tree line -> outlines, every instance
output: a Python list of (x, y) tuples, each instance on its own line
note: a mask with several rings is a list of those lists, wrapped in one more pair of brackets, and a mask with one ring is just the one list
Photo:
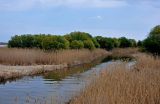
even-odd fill
[(153, 53), (157, 55), (157, 54), (160, 55), (160, 25), (158, 25), (154, 27), (150, 32), (148, 36), (145, 40), (142, 41), (142, 43), (141, 47), (143, 48), (147, 51)]
[(48, 34), (36, 34), (34, 35), (30, 34), (20, 35), (16, 35), (11, 38), (8, 43), (8, 47), (13, 48), (38, 48), (46, 50), (51, 50), (68, 49), (80, 49), (85, 48), (89, 49), (102, 48), (108, 50), (112, 50), (110, 49), (121, 47), (119, 48), (131, 47), (135, 47), (137, 46), (137, 42), (133, 39), (128, 39), (124, 37), (118, 38), (110, 38), (99, 36), (93, 37), (91, 34), (83, 32), (72, 32), (63, 36)]
[(38, 48), (46, 50), (50, 50), (69, 49), (80, 49), (85, 48), (89, 49), (102, 48), (107, 50), (111, 50), (114, 48), (118, 48), (135, 47), (139, 47), (146, 51), (156, 54), (160, 54), (160, 25), (158, 25), (151, 29), (151, 30), (147, 38), (142, 41), (135, 42), (137, 41), (133, 39), (129, 39), (125, 37), (117, 38), (112, 38), (99, 36), (93, 37), (91, 34), (83, 32), (72, 32), (63, 36), (48, 34), (36, 34), (34, 35), (30, 34), (20, 35), (16, 35), (11, 38), (8, 43), (8, 47), (15, 48), (13, 47), (20, 48)]

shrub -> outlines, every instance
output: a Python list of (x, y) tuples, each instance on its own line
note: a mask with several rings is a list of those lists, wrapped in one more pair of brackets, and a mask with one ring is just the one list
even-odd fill
[(84, 48), (91, 49), (91, 50), (95, 48), (95, 47), (94, 43), (90, 40), (85, 40), (84, 43)]
[(34, 37), (34, 42), (33, 43), (35, 48), (39, 48), (42, 49), (42, 43), (44, 38), (46, 37), (45, 34), (38, 34), (40, 35), (37, 34), (32, 36)]
[(22, 44), (21, 37), (20, 37), (17, 35), (15, 35), (15, 36), (10, 39), (12, 40), (9, 40), (8, 45), (8, 47), (17, 47), (18, 48), (22, 46)]
[(106, 38), (99, 36), (97, 36), (96, 39), (100, 45), (101, 48), (108, 50), (110, 50), (114, 48), (114, 42), (112, 38)]
[(120, 42), (117, 38), (113, 38), (113, 40), (114, 48), (118, 48), (120, 46)]
[(137, 42), (133, 39), (129, 39), (129, 40), (131, 44), (130, 48), (131, 47), (136, 47), (137, 46)]
[[(76, 41), (82, 41), (80, 42), (86, 43), (86, 47), (85, 45), (84, 48), (90, 48), (88, 49), (92, 48), (96, 48), (94, 47), (99, 48), (100, 46), (96, 39), (92, 37), (89, 33), (81, 32), (71, 32), (71, 33), (64, 36), (70, 43), (71, 45), (72, 43), (71, 48), (76, 48), (77, 50), (76, 46), (77, 45), (78, 45), (79, 44), (80, 46), (80, 43), (82, 48), (82, 45), (83, 44)], [(72, 45), (74, 44), (73, 43), (74, 40), (74, 42), (76, 45)], [(88, 42), (85, 42), (86, 41)], [(89, 44), (91, 45), (88, 45)]]
[(120, 43), (120, 47), (122, 48), (131, 47), (132, 45), (131, 41), (128, 41), (130, 40), (124, 37), (122, 37), (119, 39)]
[(100, 48), (100, 44), (97, 42), (96, 38), (92, 38), (92, 42), (93, 42), (96, 48)]
[(75, 40), (71, 42), (70, 47), (73, 49), (79, 49), (84, 48), (84, 45), (82, 41), (79, 41)]
[(89, 33), (81, 32), (72, 32), (69, 34), (65, 35), (65, 38), (69, 41), (71, 42), (75, 40), (82, 41), (89, 40), (87, 39), (92, 39), (92, 37)]
[(69, 43), (65, 38), (61, 36), (46, 35), (42, 34), (44, 35), (39, 34), (41, 35), (31, 35), (27, 34), (29, 35), (23, 35), (19, 36), (17, 35), (11, 38), (11, 39), (8, 44), (9, 47), (27, 48), (33, 48), (33, 47), (47, 50), (54, 49), (65, 49), (69, 48)]
[(142, 47), (142, 41), (139, 40), (137, 43), (137, 45), (138, 47)]
[(52, 50), (55, 49), (53, 50), (61, 49), (65, 49), (69, 48), (69, 43), (64, 37), (60, 36), (48, 36), (44, 38), (42, 44), (42, 48), (46, 50)]
[(156, 26), (153, 28), (149, 34), (149, 35), (143, 42), (144, 48), (148, 51), (153, 53), (160, 54), (160, 25), (159, 25), (157, 26)]

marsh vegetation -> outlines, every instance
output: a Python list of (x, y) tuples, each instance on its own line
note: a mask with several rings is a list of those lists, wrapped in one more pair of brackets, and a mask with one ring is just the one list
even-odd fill
[[(13, 78), (21, 76), (33, 75), (50, 71), (49, 72), (48, 76), (44, 76), (44, 78), (57, 78), (56, 80), (61, 77), (65, 79), (66, 78), (62, 76), (70, 76), (59, 69), (63, 69), (67, 67), (72, 67), (76, 65), (82, 65), (86, 63), (91, 63), (97, 59), (102, 57), (108, 60), (112, 60), (113, 58), (113, 63), (106, 67), (103, 67), (103, 70), (98, 75), (96, 74), (92, 76), (91, 83), (87, 83), (85, 87), (82, 92), (78, 93), (76, 97), (74, 95), (72, 100), (68, 103), (75, 104), (134, 104), (160, 104), (160, 61), (159, 57), (160, 43), (160, 26), (158, 25), (152, 29), (147, 38), (142, 41), (137, 42), (133, 39), (128, 39), (124, 37), (118, 38), (112, 38), (99, 36), (93, 37), (88, 33), (80, 32), (73, 32), (62, 36), (47, 34), (41, 34), (33, 35), (29, 34), (25, 35), (14, 35), (8, 43), (8, 48), (0, 48), (0, 81), (6, 79)], [(134, 64), (128, 65), (129, 61), (134, 61)], [(115, 63), (114, 62), (115, 60), (121, 60)], [(99, 72), (102, 69), (98, 69)], [(82, 71), (78, 72), (82, 74)], [(125, 60), (122, 59), (125, 58)]]
[(86, 87), (86, 88), (81, 94), (72, 101), (71, 100), (71, 104), (118, 104), (159, 104), (160, 102), (160, 59), (149, 55), (143, 54), (136, 54), (135, 58), (136, 56), (137, 61), (135, 65), (131, 67), (126, 67), (126, 63), (117, 64), (113, 64), (107, 67), (105, 71), (101, 72), (101, 75), (94, 79), (90, 85)]

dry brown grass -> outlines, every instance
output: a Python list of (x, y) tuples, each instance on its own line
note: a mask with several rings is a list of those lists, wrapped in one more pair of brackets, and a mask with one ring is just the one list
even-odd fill
[(160, 59), (157, 55), (157, 57), (147, 54), (143, 53), (138, 53), (140, 54), (135, 54), (134, 57), (136, 57), (137, 61), (138, 64), (135, 65), (135, 69), (139, 70), (137, 71), (142, 70), (152, 70), (150, 71), (155, 70), (159, 70), (160, 72)]
[(137, 48), (116, 48), (111, 51), (112, 55), (112, 56), (117, 57), (129, 57), (134, 54), (137, 54), (139, 49)]
[(53, 70), (61, 69), (72, 66), (87, 63), (89, 63), (103, 56), (103, 57), (110, 53), (107, 52), (107, 51), (101, 49), (97, 49), (92, 51), (84, 49), (80, 50), (62, 50), (55, 52), (46, 52), (41, 50), (35, 49), (26, 49), (4, 48), (0, 48), (0, 82), (9, 79), (25, 76), (29, 75), (33, 75), (50, 71), (55, 71)]
[(45, 65), (62, 64), (75, 64), (85, 62), (89, 62), (101, 56), (105, 56), (103, 55), (107, 54), (107, 51), (100, 49), (98, 49), (91, 51), (85, 49), (79, 50), (62, 50), (55, 52), (45, 52), (41, 50), (37, 49), (26, 49), (4, 48), (0, 48), (0, 64), (11, 65), (33, 65), (38, 64), (38, 65), (42, 64)]
[(106, 71), (101, 74), (98, 78), (94, 80), (92, 84), (87, 87), (81, 94), (72, 101), (71, 100), (71, 104), (160, 104), (160, 59), (148, 55), (142, 54), (138, 54), (137, 56), (136, 54), (137, 61), (136, 65), (132, 67), (134, 69), (130, 70), (126, 67), (126, 63), (119, 64), (115, 64), (108, 67), (109, 71)]

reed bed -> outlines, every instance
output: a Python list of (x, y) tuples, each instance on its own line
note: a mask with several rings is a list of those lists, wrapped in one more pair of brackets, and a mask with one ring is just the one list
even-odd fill
[(89, 62), (99, 57), (106, 55), (108, 52), (104, 50), (100, 49), (96, 49), (91, 51), (86, 49), (78, 50), (68, 50), (50, 51), (45, 51), (38, 49), (25, 49), (7, 48), (0, 48), (0, 64), (7, 65), (45, 65), (62, 64), (76, 64), (84, 62)]
[(130, 57), (134, 54), (140, 53), (139, 52), (139, 48), (116, 48), (111, 51), (112, 55), (112, 56), (117, 57)]
[(106, 51), (101, 49), (96, 49), (91, 51), (86, 49), (78, 50), (68, 50), (50, 51), (45, 51), (37, 49), (25, 49), (7, 48), (0, 48), (0, 82), (8, 79), (12, 79), (24, 76), (33, 75), (42, 73), (46, 72), (51, 71), (62, 69), (73, 66), (81, 64), (89, 63), (101, 57), (103, 57), (110, 53)]
[(106, 68), (107, 70), (103, 71), (100, 76), (93, 80), (93, 82), (88, 86), (86, 88), (82, 93), (71, 101), (71, 104), (160, 104), (160, 60), (159, 58), (144, 54), (138, 54), (134, 56), (137, 58), (137, 62), (133, 67), (132, 65), (131, 69), (125, 65), (128, 63), (115, 64), (111, 65)]

